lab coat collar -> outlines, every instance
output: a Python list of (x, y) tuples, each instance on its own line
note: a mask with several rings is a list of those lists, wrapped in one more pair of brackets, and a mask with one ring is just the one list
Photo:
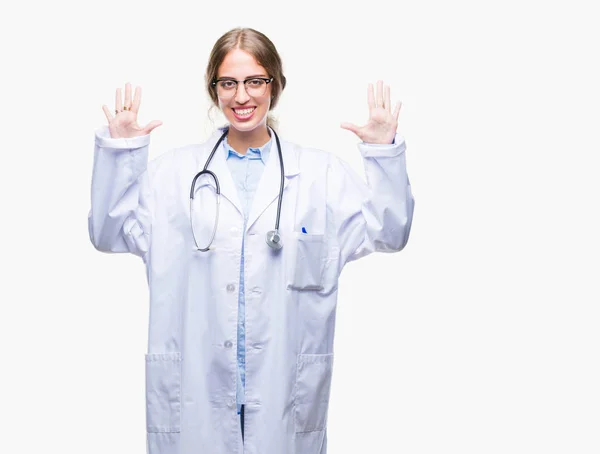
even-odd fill
[[(247, 224), (248, 232), (259, 217), (272, 202), (277, 203), (281, 181), (279, 155), (277, 148), (277, 143), (273, 130), (271, 129), (272, 144), (270, 149), (271, 153), (261, 177), (251, 205), (251, 209)], [(219, 179), (221, 195), (229, 200), (236, 208), (243, 218), (244, 214), (232, 176), (223, 153), (216, 150), (208, 169), (213, 171)], [(284, 196), (285, 189), (291, 180), (300, 173), (298, 162), (298, 150), (295, 144), (285, 141), (280, 137), (284, 167)], [(208, 141), (207, 157), (212, 149), (228, 126), (218, 127)], [(275, 219), (273, 219), (273, 227), (275, 224)]]

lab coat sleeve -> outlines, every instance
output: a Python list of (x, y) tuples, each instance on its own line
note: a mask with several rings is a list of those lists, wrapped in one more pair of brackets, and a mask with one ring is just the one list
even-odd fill
[(150, 175), (147, 169), (150, 134), (131, 138), (111, 138), (107, 126), (95, 130), (95, 143), (91, 190), (91, 209), (88, 215), (89, 238), (97, 250), (113, 253), (130, 252), (145, 259), (145, 254), (149, 251), (151, 230), (152, 202)]
[(333, 216), (333, 222), (340, 255), (340, 271), (346, 263), (356, 260), (373, 252), (396, 252), (402, 250), (408, 242), (414, 209), (414, 200), (406, 168), (406, 147), (404, 139), (397, 134), (392, 145), (358, 143), (358, 147), (362, 156), (366, 177), (366, 183), (351, 167), (347, 162), (335, 155), (331, 154), (328, 172), (328, 207)]

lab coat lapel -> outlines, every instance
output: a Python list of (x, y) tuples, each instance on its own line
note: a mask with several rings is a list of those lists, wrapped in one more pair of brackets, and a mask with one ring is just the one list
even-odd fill
[[(276, 138), (273, 136), (268, 161), (261, 177), (252, 203), (247, 225), (247, 230), (249, 230), (258, 218), (272, 202), (277, 203), (281, 181), (281, 176), (279, 156)], [(294, 177), (300, 173), (297, 152), (294, 145), (286, 142), (280, 138), (284, 167), (284, 189)], [(274, 228), (276, 219), (275, 217), (272, 223)]]
[[(223, 148), (223, 140), (219, 145), (207, 169), (215, 173), (219, 181), (221, 195), (231, 202), (238, 211), (241, 217), (244, 218), (243, 209), (238, 194), (238, 190), (234, 183), (230, 168), (227, 163)], [(214, 146), (225, 131), (220, 127), (212, 136), (210, 142), (210, 147), (207, 151), (206, 158), (207, 160)], [(209, 181), (211, 185), (215, 184), (210, 176), (202, 176), (203, 181)], [(201, 167), (204, 168), (204, 162)]]

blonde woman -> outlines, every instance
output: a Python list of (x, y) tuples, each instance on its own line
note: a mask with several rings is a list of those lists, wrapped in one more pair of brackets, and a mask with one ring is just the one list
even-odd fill
[(249, 28), (235, 28), (219, 38), (212, 49), (206, 72), (206, 89), (214, 105), (222, 111), (228, 122), (203, 143), (175, 148), (148, 162), (149, 133), (162, 123), (154, 120), (142, 128), (137, 123), (142, 91), (138, 86), (132, 100), (130, 84), (126, 84), (124, 102), (117, 88), (115, 113), (103, 106), (109, 124), (96, 132), (89, 233), (93, 245), (102, 252), (130, 252), (141, 257), (146, 265), (150, 294), (148, 351), (145, 357), (147, 445), (149, 454), (247, 453), (268, 454), (325, 454), (327, 450), (327, 417), (333, 366), (334, 328), (339, 276), (345, 264), (373, 252), (400, 252), (408, 241), (414, 204), (405, 163), (405, 142), (397, 132), (400, 103), (391, 108), (389, 87), (378, 81), (376, 93), (372, 84), (368, 88), (369, 119), (366, 125), (340, 124), (358, 136), (368, 184), (342, 159), (333, 154), (280, 139), (270, 112), (277, 104), (287, 84), (278, 50), (264, 34)]

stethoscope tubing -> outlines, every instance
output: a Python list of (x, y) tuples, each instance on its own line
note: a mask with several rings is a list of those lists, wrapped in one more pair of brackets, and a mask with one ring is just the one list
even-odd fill
[[(230, 131), (228, 126), (225, 131), (214, 146), (205, 164), (204, 169), (196, 174), (192, 182), (190, 192), (190, 224), (195, 244), (198, 251), (206, 252), (211, 249), (211, 245), (214, 239), (218, 225), (220, 206), (220, 198), (221, 194), (219, 181), (215, 173), (209, 170), (208, 167), (216, 151), (220, 144)], [(211, 175), (215, 182), (215, 188), (217, 197), (215, 223), (213, 229), (209, 243), (205, 248), (200, 248), (197, 242), (193, 225), (193, 204), (196, 180), (201, 176), (205, 174)], [(280, 167), (280, 188), (278, 200), (277, 213), (275, 227), (275, 231), (268, 231), (266, 242), (274, 249), (282, 248), (279, 242), (279, 227), (284, 185), (284, 167), (282, 155), (282, 151), (279, 138), (276, 132), (271, 128), (269, 128), (275, 136), (277, 144)], [(274, 236), (278, 239), (273, 240)]]

